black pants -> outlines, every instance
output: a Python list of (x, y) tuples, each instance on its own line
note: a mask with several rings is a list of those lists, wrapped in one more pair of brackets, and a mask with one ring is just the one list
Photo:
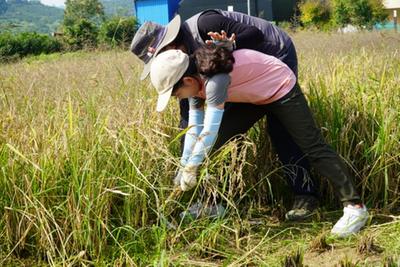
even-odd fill
[[(272, 133), (271, 137), (275, 134), (277, 129), (284, 130), (281, 134), (286, 135), (287, 142), (279, 143), (278, 145), (279, 149), (286, 149), (292, 151), (292, 145), (301, 150), (308, 161), (302, 157), (298, 163), (308, 166), (309, 162), (319, 173), (328, 178), (334, 187), (335, 191), (342, 202), (357, 202), (360, 198), (353, 183), (353, 178), (349, 173), (348, 169), (338, 155), (325, 141), (319, 129), (316, 125), (306, 100), (297, 83), (294, 88), (283, 98), (273, 103), (266, 105), (256, 105), (244, 103), (226, 103), (226, 108), (224, 112), (220, 128), (214, 149), (217, 149), (237, 134), (241, 134), (246, 132), (259, 120), (265, 116), (271, 116), (279, 122)], [(290, 155), (284, 154), (283, 160), (291, 162), (293, 159)], [(302, 184), (311, 185), (303, 181), (296, 181), (297, 186), (303, 187)], [(296, 177), (301, 178), (298, 173)]]
[[(264, 110), (261, 116), (267, 115), (267, 128), (272, 144), (276, 151), (280, 160), (284, 166), (285, 174), (294, 194), (299, 195), (313, 195), (318, 196), (318, 183), (310, 175), (310, 164), (307, 158), (300, 148), (293, 139), (276, 115), (268, 110)], [(231, 136), (223, 142), (215, 143), (214, 149), (220, 146), (232, 137), (237, 135), (246, 133), (251, 126), (261, 118), (259, 114), (253, 113), (253, 105), (247, 104), (226, 103), (225, 112), (236, 114), (240, 117), (242, 108), (246, 117), (235, 127), (227, 127), (224, 132), (226, 136)], [(297, 77), (298, 71), (297, 53), (293, 44), (278, 58), (290, 67)], [(180, 101), (180, 116), (181, 114), (180, 127), (183, 129), (188, 126), (188, 116), (189, 106), (187, 98)], [(183, 150), (184, 137), (181, 140), (181, 146)]]

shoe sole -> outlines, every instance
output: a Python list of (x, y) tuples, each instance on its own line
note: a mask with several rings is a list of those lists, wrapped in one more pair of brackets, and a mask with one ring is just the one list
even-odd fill
[(289, 215), (285, 214), (285, 219), (288, 221), (303, 221), (309, 219), (309, 218), (314, 216), (317, 215), (317, 211), (314, 211), (309, 214), (304, 216), (298, 217), (296, 217), (290, 218)]

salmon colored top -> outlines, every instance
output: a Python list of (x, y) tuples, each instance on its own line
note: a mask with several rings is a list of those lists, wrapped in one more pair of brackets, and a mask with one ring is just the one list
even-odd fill
[(288, 93), (294, 86), (296, 82), (296, 77), (292, 70), (284, 63), (275, 57), (261, 53), (257, 51), (244, 49), (234, 51), (235, 62), (233, 70), (230, 74), (231, 78), (231, 83), (228, 89), (228, 97), (226, 102), (238, 102), (251, 103), (259, 105), (264, 104), (268, 104), (278, 100)]

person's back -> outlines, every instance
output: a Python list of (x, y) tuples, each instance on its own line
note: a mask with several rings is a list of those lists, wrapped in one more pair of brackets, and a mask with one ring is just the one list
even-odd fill
[(227, 102), (238, 102), (258, 104), (266, 104), (271, 103), (279, 99), (288, 93), (293, 87), (296, 82), (296, 77), (289, 67), (277, 58), (253, 50), (245, 49), (241, 49), (233, 52), (235, 62), (233, 70), (230, 74), (231, 78), (231, 83), (228, 89), (228, 97)]
[(273, 23), (258, 17), (250, 16), (246, 14), (238, 12), (232, 11), (219, 10), (222, 14), (244, 24), (251, 25), (256, 27), (262, 31), (264, 35), (264, 44), (260, 44), (261, 48), (256, 50), (267, 54), (276, 56), (281, 54), (282, 56), (285, 51), (292, 43), (291, 39), (287, 33)]
[[(243, 37), (238, 36), (237, 41), (238, 45), (238, 49), (243, 48), (253, 49), (279, 58), (284, 55), (292, 44), (290, 37), (281, 29), (272, 23), (260, 18), (247, 15), (239, 12), (219, 10), (220, 9), (213, 9), (204, 11), (193, 16), (187, 20), (182, 25), (182, 29), (185, 31), (190, 32), (194, 42), (191, 42), (194, 49), (195, 49), (204, 44), (204, 41), (209, 39), (208, 33), (216, 31), (225, 30), (230, 35), (234, 33), (237, 35), (243, 34)], [(248, 27), (255, 27), (260, 31), (259, 38), (254, 39), (255, 35)], [(246, 36), (246, 32), (249, 32), (248, 36)], [(246, 25), (247, 29), (243, 26)]]
[(217, 106), (224, 102), (235, 103), (249, 103), (257, 105), (265, 105), (276, 101), (288, 94), (297, 82), (296, 76), (290, 68), (277, 58), (249, 49), (240, 49), (232, 52), (226, 49), (220, 48), (211, 49), (211, 48), (204, 47), (196, 50), (194, 58), (196, 66), (197, 73), (191, 75), (196, 75), (202, 78), (204, 85), (198, 96), (190, 100), (192, 106), (201, 106), (206, 103), (212, 106)]

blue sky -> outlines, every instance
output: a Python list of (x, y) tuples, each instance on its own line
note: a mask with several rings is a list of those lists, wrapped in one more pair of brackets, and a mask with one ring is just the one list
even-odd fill
[(52, 6), (63, 7), (64, 5), (65, 0), (41, 0), (42, 3), (46, 5)]

